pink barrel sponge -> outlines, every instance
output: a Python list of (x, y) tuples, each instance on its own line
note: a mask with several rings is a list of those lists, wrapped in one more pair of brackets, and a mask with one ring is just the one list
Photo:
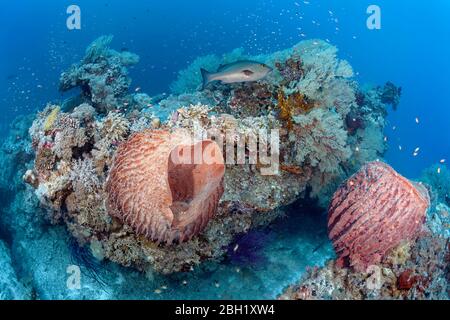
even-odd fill
[(366, 271), (368, 266), (379, 263), (388, 251), (399, 245), (402, 241), (414, 239), (420, 234), (430, 202), (428, 191), (422, 185), (414, 183), (403, 177), (385, 163), (379, 162), (371, 162), (366, 165), (339, 188), (334, 195), (329, 208), (328, 225), (329, 237), (332, 241), (338, 257), (337, 264), (342, 267), (352, 267), (358, 271)]
[(106, 185), (107, 197), (106, 206), (109, 214), (126, 224), (130, 225), (136, 233), (158, 243), (173, 244), (187, 241), (202, 231), (216, 212), (219, 201), (223, 193), (223, 179), (225, 168), (222, 152), (218, 145), (212, 140), (193, 140), (188, 132), (182, 129), (171, 132), (164, 130), (148, 130), (135, 134), (118, 148)]

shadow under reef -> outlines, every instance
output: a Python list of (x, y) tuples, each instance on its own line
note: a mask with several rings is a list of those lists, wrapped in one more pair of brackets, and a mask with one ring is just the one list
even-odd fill
[[(248, 234), (237, 236), (234, 243), (230, 245), (227, 256), (220, 262), (206, 262), (189, 272), (183, 272), (170, 275), (162, 275), (154, 273), (143, 274), (108, 262), (102, 263), (104, 269), (97, 266), (89, 273), (99, 279), (99, 287), (111, 293), (114, 299), (219, 299), (254, 299), (258, 300), (273, 299), (279, 295), (285, 287), (301, 278), (307, 268), (314, 266), (323, 266), (326, 261), (334, 257), (334, 253), (331, 244), (328, 240), (326, 230), (326, 214), (324, 210), (317, 208), (314, 203), (302, 201), (285, 208), (286, 215), (273, 222), (270, 226), (253, 230)], [(84, 265), (88, 270), (93, 266)]]

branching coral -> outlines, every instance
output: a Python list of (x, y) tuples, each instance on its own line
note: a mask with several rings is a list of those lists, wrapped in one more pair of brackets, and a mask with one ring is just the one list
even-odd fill
[(52, 150), (57, 157), (66, 161), (70, 161), (72, 158), (74, 150), (77, 149), (81, 150), (85, 146), (89, 139), (88, 134), (86, 131), (86, 128), (82, 127), (79, 121), (67, 115), (65, 115), (59, 119), (58, 129), (55, 132)]
[(75, 193), (80, 194), (87, 193), (91, 194), (100, 188), (101, 184), (97, 176), (92, 159), (87, 159), (85, 160), (78, 160), (74, 162), (69, 178), (72, 184), (72, 188), (74, 189)]
[(126, 137), (130, 128), (130, 122), (119, 113), (115, 112), (110, 112), (107, 116), (98, 123), (100, 134), (100, 139), (109, 141), (112, 144), (122, 142)]
[(111, 112), (101, 120), (95, 122), (96, 133), (95, 136), (95, 142), (91, 154), (97, 174), (102, 174), (111, 164), (113, 155), (117, 146), (126, 139), (130, 131), (131, 124), (122, 114), (115, 112)]
[(203, 130), (211, 125), (211, 120), (209, 115), (213, 109), (207, 105), (198, 104), (196, 105), (192, 105), (185, 107), (183, 107), (173, 112), (167, 124), (168, 128), (182, 128), (191, 130), (191, 132), (197, 134), (202, 133), (201, 130)]

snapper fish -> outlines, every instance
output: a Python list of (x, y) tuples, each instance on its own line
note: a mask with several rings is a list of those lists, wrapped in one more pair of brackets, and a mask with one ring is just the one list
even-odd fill
[(251, 82), (258, 81), (264, 79), (267, 75), (271, 73), (273, 69), (265, 64), (259, 62), (251, 61), (243, 60), (245, 61), (238, 61), (230, 64), (222, 65), (219, 68), (215, 73), (210, 72), (202, 68), (201, 71), (203, 82), (202, 90), (210, 83), (216, 81), (220, 81), (223, 83), (227, 84), (245, 82)]

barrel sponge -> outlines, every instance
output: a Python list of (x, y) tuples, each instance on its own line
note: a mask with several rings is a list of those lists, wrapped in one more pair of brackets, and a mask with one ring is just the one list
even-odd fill
[(428, 191), (423, 186), (412, 182), (403, 177), (386, 164), (378, 161), (366, 164), (363, 168), (342, 185), (335, 193), (329, 208), (328, 225), (329, 237), (332, 241), (338, 257), (338, 265), (342, 267), (352, 267), (358, 271), (366, 271), (368, 266), (379, 263), (389, 251), (404, 241), (413, 240), (420, 234), (430, 202)]
[(223, 192), (224, 159), (220, 147), (212, 140), (193, 140), (185, 130), (180, 129), (174, 132), (153, 130), (148, 130), (135, 134), (118, 148), (106, 185), (107, 195), (106, 203), (109, 214), (131, 226), (136, 233), (158, 243), (164, 243), (168, 245), (188, 241), (204, 229), (209, 221), (214, 215)]

